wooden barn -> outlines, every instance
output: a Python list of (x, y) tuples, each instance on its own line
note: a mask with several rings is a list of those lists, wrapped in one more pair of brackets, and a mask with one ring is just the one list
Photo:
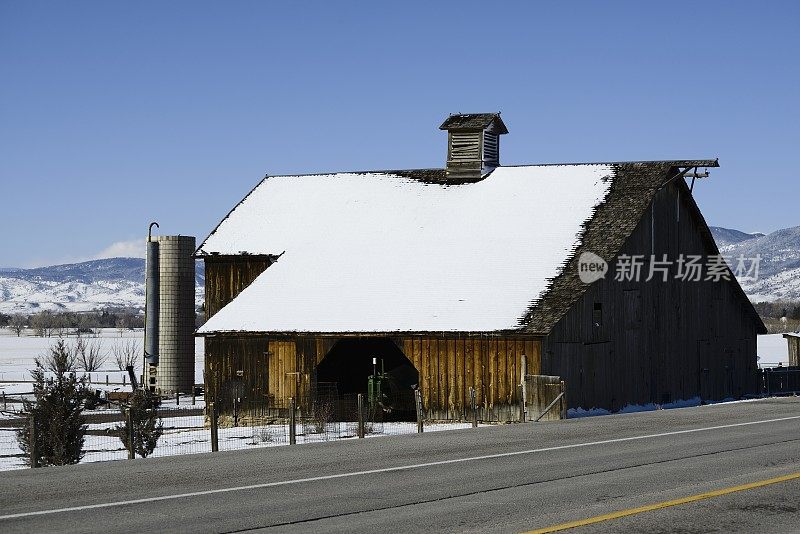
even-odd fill
[[(500, 136), (508, 132), (499, 114), (451, 115), (440, 127), (448, 132), (447, 163), (443, 169), (355, 172), (264, 178), (218, 225), (196, 252), (205, 261), (207, 322), (197, 332), (205, 337), (206, 391), (212, 400), (235, 396), (242, 409), (291, 397), (311, 400), (325, 387), (341, 393), (365, 392), (375, 357), (405, 392), (419, 387), (429, 418), (453, 418), (464, 414), (473, 387), (484, 419), (518, 418), (521, 373), (559, 376), (566, 382), (569, 407), (618, 409), (630, 404), (663, 403), (698, 397), (708, 400), (742, 396), (757, 390), (756, 336), (766, 328), (723, 261), (686, 180), (701, 168), (718, 167), (717, 160), (704, 160), (513, 166), (500, 166)], [(697, 265), (708, 269), (694, 277)]]

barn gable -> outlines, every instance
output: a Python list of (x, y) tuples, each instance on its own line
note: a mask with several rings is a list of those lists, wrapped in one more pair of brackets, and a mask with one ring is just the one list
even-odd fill
[[(704, 264), (719, 253), (684, 181), (676, 179), (666, 183), (656, 191), (631, 233), (624, 239), (620, 249), (607, 251), (605, 257), (612, 267), (620, 256), (643, 258), (640, 278), (628, 279), (617, 277), (613, 267), (605, 278), (585, 286), (585, 290), (547, 332), (542, 349), (542, 368), (545, 373), (564, 377), (572, 404), (586, 408), (597, 407), (618, 410), (629, 404), (666, 403), (681, 399), (717, 399), (742, 396), (756, 391), (756, 334), (766, 332), (763, 324), (731, 273), (731, 281), (707, 279), (707, 271), (698, 279), (680, 280), (676, 258), (695, 256)], [(651, 258), (658, 260), (665, 257), (672, 261), (665, 281), (658, 276), (648, 282)]]
[[(582, 253), (590, 252), (608, 260), (616, 258), (622, 248), (655, 200), (657, 194), (671, 183), (678, 189), (677, 197), (689, 214), (697, 219), (696, 229), (704, 243), (706, 255), (718, 255), (719, 251), (706, 222), (682, 177), (688, 170), (700, 167), (719, 167), (717, 160), (686, 160), (688, 161), (634, 162), (613, 164), (615, 177), (606, 200), (587, 222), (579, 245), (566, 261), (560, 276), (554, 278), (541, 298), (533, 302), (528, 314), (524, 320), (525, 330), (530, 333), (547, 334), (589, 287), (579, 279), (578, 261)], [(767, 332), (760, 318), (737, 281), (733, 278), (729, 283), (740, 301), (755, 322), (760, 333)], [(653, 253), (649, 250), (640, 253)]]

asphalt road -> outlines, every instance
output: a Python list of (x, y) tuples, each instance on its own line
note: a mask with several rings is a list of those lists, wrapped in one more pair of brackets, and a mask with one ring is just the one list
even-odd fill
[[(606, 519), (570, 532), (800, 532), (800, 477), (775, 482), (774, 478), (800, 473), (800, 399), (789, 398), (632, 414), (328, 443), (6, 472), (0, 474), (0, 532), (233, 532), (254, 530), (276, 532), (520, 532), (610, 514)], [(620, 517), (637, 508), (698, 495), (703, 499)], [(759, 481), (773, 482), (750, 489), (738, 486)], [(734, 492), (708, 495), (719, 490)]]

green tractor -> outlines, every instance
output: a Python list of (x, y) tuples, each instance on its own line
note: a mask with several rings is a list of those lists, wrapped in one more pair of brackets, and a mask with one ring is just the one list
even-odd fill
[(370, 412), (374, 414), (380, 411), (391, 411), (390, 398), (390, 378), (389, 374), (385, 372), (384, 361), (381, 359), (381, 373), (377, 372), (377, 357), (373, 357), (373, 374), (368, 377), (367, 392), (367, 400)]

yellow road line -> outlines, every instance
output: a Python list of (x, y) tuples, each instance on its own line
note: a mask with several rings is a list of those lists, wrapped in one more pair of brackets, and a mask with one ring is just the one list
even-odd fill
[(590, 518), (564, 523), (530, 531), (524, 534), (543, 534), (556, 532), (638, 514), (712, 498), (792, 480), (800, 479), (800, 472), (747, 484), (725, 488), (709, 492), (629, 509), (596, 516)]

